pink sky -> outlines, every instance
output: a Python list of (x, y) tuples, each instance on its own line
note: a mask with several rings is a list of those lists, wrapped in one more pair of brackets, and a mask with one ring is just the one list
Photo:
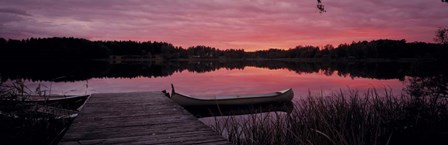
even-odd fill
[(92, 40), (108, 40), (165, 41), (178, 46), (187, 47), (197, 45), (205, 45), (223, 49), (234, 48), (243, 48), (247, 50), (275, 48), (287, 49), (300, 45), (314, 45), (321, 46), (327, 44), (337, 45), (341, 43), (350, 43), (354, 41), (380, 39), (405, 39), (409, 41), (417, 41), (432, 42), (436, 28), (448, 26), (448, 3), (443, 3), (439, 0), (322, 0), (328, 12), (320, 14), (316, 8), (317, 0), (132, 0), (126, 1), (120, 0), (4, 0), (0, 2), (0, 37), (18, 39), (33, 37), (80, 37)]

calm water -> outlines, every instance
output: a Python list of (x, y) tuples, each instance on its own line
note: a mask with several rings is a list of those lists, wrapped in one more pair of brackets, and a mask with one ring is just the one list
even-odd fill
[(25, 80), (31, 90), (40, 85), (49, 92), (53, 94), (83, 94), (115, 92), (154, 91), (169, 90), (172, 82), (175, 86), (176, 90), (193, 96), (208, 97), (237, 94), (251, 94), (266, 93), (289, 88), (294, 88), (296, 98), (307, 96), (309, 92), (318, 95), (327, 95), (342, 90), (355, 89), (361, 92), (374, 88), (383, 90), (387, 89), (399, 94), (407, 84), (407, 80), (414, 75), (422, 73), (417, 71), (416, 66), (426, 66), (407, 63), (324, 63), (316, 62), (312, 63), (273, 61), (269, 62), (263, 61), (260, 62), (178, 62), (123, 64), (111, 64), (103, 62), (62, 64), (35, 65), (28, 63), (21, 65), (8, 63), (0, 73), (2, 81), (10, 82), (12, 80), (20, 79)]
[[(448, 94), (447, 88), (448, 84), (448, 63), (441, 63), (437, 64), (417, 62), (375, 62), (302, 62), (280, 61), (230, 61), (226, 62), (212, 61), (191, 62), (187, 61), (180, 62), (168, 62), (158, 63), (154, 62), (136, 63), (124, 63), (116, 64), (105, 62), (68, 62), (64, 63), (48, 62), (0, 62), (0, 80), (4, 83), (10, 83), (16, 80), (24, 80), (31, 92), (39, 86), (48, 93), (55, 94), (82, 94), (143, 91), (156, 91), (169, 90), (172, 82), (175, 86), (177, 91), (194, 96), (203, 97), (211, 97), (223, 95), (268, 93), (289, 88), (293, 88), (295, 95), (294, 99), (297, 100), (310, 94), (325, 96), (340, 91), (356, 90), (362, 93), (374, 88), (380, 93), (384, 93), (384, 89), (400, 95), (405, 89), (423, 90), (419, 92), (437, 91), (441, 90)], [(199, 119), (210, 126), (214, 123), (214, 116)], [(243, 119), (248, 116), (241, 115), (237, 118)], [(271, 111), (272, 107), (267, 110)]]
[(437, 76), (446, 74), (445, 64), (407, 63), (390, 62), (384, 63), (346, 62), (298, 62), (276, 61), (241, 61), (219, 62), (214, 61), (202, 62), (186, 62), (173, 62), (155, 63), (151, 62), (139, 63), (113, 64), (106, 62), (73, 62), (64, 64), (47, 62), (1, 62), (0, 80), (4, 82), (10, 82), (18, 79), (26, 81), (31, 90), (40, 85), (49, 92), (53, 94), (83, 94), (115, 92), (154, 91), (169, 90), (172, 82), (175, 86), (177, 91), (200, 97), (211, 97), (220, 95), (265, 93), (290, 88), (294, 89), (296, 98), (305, 96), (309, 93), (327, 95), (333, 92), (341, 90), (355, 89), (361, 92), (374, 88), (383, 90), (387, 89), (399, 94), (409, 83), (409, 78)]
[(46, 85), (49, 91), (51, 87), (51, 93), (64, 94), (84, 94), (114, 92), (154, 91), (169, 90), (170, 84), (173, 83), (177, 91), (196, 96), (204, 97), (234, 94), (249, 94), (266, 93), (289, 88), (293, 88), (296, 94), (295, 97), (306, 96), (309, 91), (313, 93), (322, 93), (325, 95), (335, 91), (344, 90), (348, 88), (355, 89), (362, 91), (373, 88), (377, 88), (382, 89), (386, 88), (391, 89), (395, 92), (400, 92), (404, 86), (404, 82), (397, 79), (390, 79), (354, 78), (350, 76), (339, 76), (336, 72), (331, 75), (325, 75), (323, 71), (308, 73), (298, 73), (285, 69), (276, 69), (272, 70), (267, 68), (247, 67), (243, 69), (235, 69), (231, 70), (223, 68), (208, 72), (201, 73), (185, 71), (177, 72), (169, 76), (152, 78), (148, 77), (122, 78), (93, 78), (85, 81), (67, 82), (31, 81), (26, 82), (32, 89), (39, 85)]

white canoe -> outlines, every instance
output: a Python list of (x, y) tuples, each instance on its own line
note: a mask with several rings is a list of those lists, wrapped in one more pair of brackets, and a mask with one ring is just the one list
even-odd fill
[(171, 85), (172, 89), (170, 98), (177, 103), (182, 106), (195, 106), (218, 105), (243, 105), (258, 104), (275, 102), (290, 101), (291, 101), (294, 95), (292, 88), (284, 90), (266, 94), (246, 95), (221, 96), (217, 97), (203, 98), (198, 98), (175, 92), (174, 87), (175, 86)]

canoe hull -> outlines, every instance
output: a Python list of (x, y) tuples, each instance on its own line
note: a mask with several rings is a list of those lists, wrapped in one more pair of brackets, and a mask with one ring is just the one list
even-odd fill
[(214, 99), (200, 99), (181, 94), (180, 93), (172, 92), (171, 99), (176, 102), (182, 106), (197, 106), (218, 105), (241, 105), (260, 104), (274, 102), (280, 102), (293, 100), (292, 99), (294, 95), (292, 89), (288, 89), (288, 90), (276, 92), (277, 93), (268, 94), (252, 95), (240, 96), (229, 98), (223, 99), (219, 97), (217, 97)]
[(85, 103), (90, 96), (91, 95), (83, 95), (81, 96), (28, 96), (20, 98), (16, 100), (0, 100), (0, 104), (20, 104), (28, 106), (41, 105), (54, 107), (71, 110), (77, 110), (79, 111), (80, 109)]
[(51, 106), (65, 109), (72, 110), (77, 110), (79, 111), (81, 107), (85, 104), (86, 100), (91, 96), (89, 95), (84, 95), (82, 96), (64, 96), (55, 98), (39, 100), (30, 100), (26, 102), (31, 103), (35, 103), (37, 104)]

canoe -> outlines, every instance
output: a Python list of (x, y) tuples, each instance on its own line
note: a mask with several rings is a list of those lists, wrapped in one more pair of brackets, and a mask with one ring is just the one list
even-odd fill
[(32, 143), (26, 140), (41, 141), (34, 144), (56, 144), (68, 128), (71, 123), (78, 115), (79, 111), (88, 99), (90, 95), (76, 96), (32, 96), (28, 95), (26, 96), (15, 96), (8, 98), (0, 98), (0, 110), (0, 136), (5, 139), (0, 142), (0, 144), (4, 143), (9, 144), (32, 144)]
[(172, 89), (170, 98), (177, 103), (182, 106), (195, 106), (218, 105), (245, 105), (256, 104), (276, 102), (289, 101), (291, 101), (294, 95), (292, 88), (284, 90), (266, 94), (244, 95), (222, 96), (218, 97), (202, 98), (193, 97), (183, 94), (176, 92), (174, 88), (173, 84), (171, 84)]
[(71, 123), (75, 118), (78, 115), (79, 111), (70, 110), (54, 107), (36, 104), (32, 105), (22, 106), (16, 110), (6, 110), (9, 112), (2, 112), (5, 110), (0, 110), (0, 121), (1, 119), (0, 128), (0, 135), (2, 139), (0, 142), (0, 144), (47, 144), (51, 145), (56, 144), (59, 139), (63, 136), (65, 131), (67, 130)]
[(27, 104), (27, 105), (19, 107), (13, 110), (0, 110), (0, 116), (3, 120), (7, 118), (11, 119), (28, 120), (45, 120), (64, 119), (72, 119), (76, 117), (78, 115), (79, 111), (75, 110), (71, 110), (55, 107), (43, 105), (36, 104), (30, 105), (32, 104)]
[(28, 104), (34, 105), (36, 104), (48, 106), (56, 107), (64, 109), (73, 110), (77, 110), (79, 111), (80, 109), (84, 104), (90, 95), (83, 95), (79, 96), (23, 96), (18, 98), (19, 101), (20, 99), (23, 103)]
[(14, 99), (6, 99), (0, 101), (0, 115), (4, 117), (23, 118), (29, 118), (33, 119), (44, 118), (72, 118), (76, 117), (78, 113), (89, 97), (91, 95), (85, 95), (81, 96), (18, 96)]

